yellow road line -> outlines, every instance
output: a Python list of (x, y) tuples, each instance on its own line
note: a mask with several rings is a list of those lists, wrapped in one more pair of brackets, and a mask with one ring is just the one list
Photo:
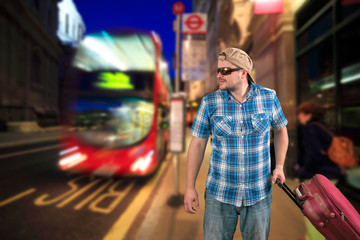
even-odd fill
[(169, 161), (164, 161), (161, 166), (158, 172), (139, 192), (135, 198), (112, 227), (109, 231), (104, 238), (104, 240), (119, 240), (123, 239), (138, 215), (143, 206), (146, 202), (156, 186), (165, 168)]
[(19, 199), (28, 195), (32, 193), (37, 190), (34, 188), (32, 188), (16, 195), (5, 200), (0, 202), (0, 207), (4, 206)]

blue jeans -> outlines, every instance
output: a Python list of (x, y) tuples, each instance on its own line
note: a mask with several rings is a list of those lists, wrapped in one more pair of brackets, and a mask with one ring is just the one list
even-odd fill
[(270, 225), (270, 206), (272, 199), (271, 194), (254, 205), (247, 207), (237, 207), (233, 205), (226, 204), (216, 200), (214, 196), (206, 190), (205, 193), (205, 203), (204, 226), (203, 224), (204, 232), (204, 240), (232, 240), (238, 221), (238, 215), (240, 215), (240, 229), (243, 240), (267, 240), (269, 235)]

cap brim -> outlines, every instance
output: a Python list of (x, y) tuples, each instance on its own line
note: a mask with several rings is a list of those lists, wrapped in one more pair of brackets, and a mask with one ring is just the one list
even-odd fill
[(249, 73), (247, 75), (247, 79), (249, 83), (253, 84), (257, 84), (255, 82)]

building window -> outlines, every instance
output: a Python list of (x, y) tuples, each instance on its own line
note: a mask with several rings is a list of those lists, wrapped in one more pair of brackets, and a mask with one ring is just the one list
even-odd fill
[(80, 25), (78, 25), (78, 41), (81, 41), (82, 37), (82, 26)]
[(360, 9), (360, 2), (357, 0), (340, 0), (342, 1), (338, 1), (338, 7), (340, 8), (339, 12), (340, 16), (339, 15), (340, 21), (341, 21), (347, 18), (353, 14), (356, 14)]
[(41, 83), (41, 60), (40, 55), (38, 51), (34, 51), (32, 55), (32, 59), (31, 76), (31, 82), (34, 84), (40, 85)]
[(77, 25), (73, 24), (73, 28), (72, 39), (74, 39), (75, 41), (76, 37), (76, 26)]
[(300, 50), (301, 49), (312, 43), (320, 37), (322, 36), (332, 28), (332, 15), (333, 13), (331, 9), (324, 14), (307, 29), (298, 37), (297, 46)]
[(51, 9), (48, 9), (47, 19), (48, 23), (48, 27), (51, 31), (52, 27), (52, 13)]
[(68, 34), (69, 34), (69, 16), (67, 13), (65, 16), (65, 33)]
[(341, 104), (341, 133), (353, 139), (356, 145), (360, 146), (360, 137), (359, 139), (360, 131), (360, 100), (359, 96), (360, 90), (360, 58), (359, 51), (357, 51), (360, 40), (360, 18), (359, 18), (340, 31), (339, 36), (339, 56), (340, 78), (340, 86), (342, 99)]
[(4, 50), (8, 52), (7, 53), (8, 60), (6, 61), (7, 63), (7, 79), (9, 82), (13, 82), (14, 76), (14, 67), (16, 59), (15, 58), (15, 49), (16, 43), (15, 45), (17, 39), (14, 33), (15, 29), (16, 26), (11, 22), (8, 22), (7, 30), (7, 34), (8, 35), (4, 36), (7, 41), (7, 48)]
[(24, 70), (22, 71), (16, 71), (17, 77), (16, 76), (18, 86), (22, 86), (21, 87), (25, 86), (26, 80), (26, 65), (27, 67), (26, 60), (26, 36), (22, 30), (18, 30), (18, 33), (17, 40), (18, 38), (17, 49), (16, 53), (17, 51), (16, 61), (18, 66), (23, 66)]
[(328, 110), (324, 120), (329, 126), (339, 134), (347, 136), (353, 140), (357, 146), (360, 146), (360, 124), (360, 99), (358, 95), (360, 91), (360, 56), (359, 52), (360, 32), (360, 1), (339, 0), (337, 1), (330, 1), (323, 4), (317, 4), (321, 1), (310, 1), (303, 7), (299, 11), (296, 15), (296, 56), (297, 68), (298, 104), (305, 101), (315, 101), (324, 105)]
[(33, 3), (35, 8), (38, 13), (40, 9), (40, 5), (39, 0), (33, 0)]

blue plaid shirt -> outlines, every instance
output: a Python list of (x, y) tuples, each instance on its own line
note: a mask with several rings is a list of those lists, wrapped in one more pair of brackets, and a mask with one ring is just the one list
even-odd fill
[(227, 91), (218, 90), (208, 95), (203, 98), (191, 129), (190, 134), (196, 137), (203, 138), (208, 138), (211, 134), (211, 145), (212, 151), (206, 185), (209, 192), (214, 195), (216, 199), (224, 203), (231, 204), (237, 206), (251, 206), (263, 199), (271, 193), (271, 186), (270, 137), (270, 125), (274, 128), (281, 128), (287, 126), (287, 121), (282, 110), (278, 99), (274, 90), (269, 89), (253, 84), (244, 102), (240, 103)]

